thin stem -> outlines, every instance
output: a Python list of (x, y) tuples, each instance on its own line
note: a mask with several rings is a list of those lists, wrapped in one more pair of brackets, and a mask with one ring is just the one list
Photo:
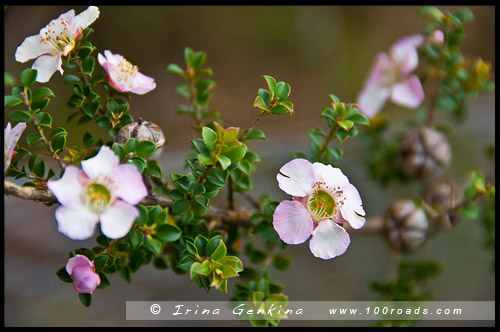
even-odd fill
[(228, 209), (233, 210), (234, 210), (234, 197), (233, 182), (231, 177), (229, 174), (228, 180), (228, 184), (227, 189), (228, 187), (228, 197), (227, 195), (228, 201)]
[(251, 122), (247, 128), (240, 134), (239, 139), (240, 141), (245, 138), (246, 135), (251, 131), (252, 131), (255, 126), (262, 120), (264, 116), (266, 116), (270, 114), (270, 112), (262, 112), (264, 113), (260, 113), (258, 118)]
[[(61, 168), (64, 169), (68, 166), (62, 161), (58, 155), (53, 149), (49, 142), (45, 136), (43, 131), (41, 127), (37, 124), (35, 116), (31, 116), (30, 121), (33, 126), (37, 132), (46, 148), (49, 152), (52, 158), (56, 160)], [(32, 104), (28, 101), (26, 92), (21, 93), (21, 94), (23, 98), (23, 101), (28, 108), (29, 112), (32, 112), (31, 105)]]

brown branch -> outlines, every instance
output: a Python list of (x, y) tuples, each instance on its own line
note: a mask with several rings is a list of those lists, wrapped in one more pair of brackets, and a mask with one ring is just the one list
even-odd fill
[[(39, 188), (31, 187), (24, 187), (8, 181), (4, 181), (4, 195), (11, 196), (22, 199), (34, 201), (49, 206), (57, 203), (57, 199), (51, 191)], [(229, 225), (248, 227), (252, 225), (250, 222), (251, 212), (243, 209), (241, 210), (230, 210), (212, 207), (208, 213), (203, 217), (208, 220), (218, 220)], [(173, 203), (171, 199), (159, 196), (148, 196), (139, 203), (148, 206), (155, 205), (159, 205), (164, 208), (167, 207), (171, 207)]]

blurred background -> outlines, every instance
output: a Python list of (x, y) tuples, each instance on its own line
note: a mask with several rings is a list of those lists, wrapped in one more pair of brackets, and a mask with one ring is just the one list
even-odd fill
[[(183, 51), (185, 46), (207, 53), (207, 65), (213, 68), (216, 85), (210, 107), (220, 111), (225, 125), (245, 128), (259, 112), (251, 107), (259, 88), (265, 87), (263, 73), (289, 83), (292, 89), (290, 97), (296, 112), (293, 116), (268, 116), (258, 125), (268, 136), (268, 141), (250, 141), (249, 146), (261, 156), (262, 162), (253, 176), (255, 189), (251, 194), (256, 198), (266, 193), (279, 200), (290, 198), (279, 190), (275, 178), (278, 168), (291, 159), (290, 151), (307, 151), (307, 130), (317, 126), (326, 127), (320, 113), (329, 103), (327, 96), (331, 92), (346, 102), (354, 102), (378, 52), (385, 51), (400, 37), (423, 32), (427, 23), (418, 17), (415, 6), (100, 6), (100, 18), (90, 26), (96, 31), (88, 38), (101, 54), (106, 49), (122, 55), (157, 83), (156, 89), (145, 95), (132, 97), (130, 111), (133, 117), (155, 122), (164, 130), (168, 142), (159, 161), (165, 175), (172, 172), (184, 172), (183, 160), (189, 152), (190, 140), (199, 136), (191, 128), (191, 117), (175, 114), (176, 106), (185, 101), (173, 91), (182, 78), (164, 71), (168, 64), (175, 63), (184, 68)], [(111, 275), (112, 287), (95, 292), (91, 308), (82, 307), (71, 285), (62, 283), (54, 273), (66, 263), (67, 253), (77, 247), (93, 247), (94, 240), (75, 242), (58, 233), (54, 213), (54, 208), (5, 196), (4, 260), (5, 326), (176, 326), (189, 325), (195, 322), (125, 321), (125, 300), (189, 301), (225, 300), (231, 297), (214, 290), (209, 296), (186, 277), (144, 266), (133, 277), (129, 286), (117, 275)], [(351, 232), (351, 243), (346, 253), (332, 260), (326, 261), (313, 257), (307, 244), (287, 247), (285, 253), (292, 257), (293, 265), (285, 272), (271, 270), (271, 279), (284, 285), (290, 300), (371, 301), (379, 298), (370, 289), (370, 280), (385, 280), (390, 262), (388, 246), (381, 237), (361, 235)], [(439, 301), (494, 300), (495, 285), (491, 253), (484, 249), (484, 233), (478, 221), (463, 220), (453, 232), (440, 232), (426, 249), (428, 256), (442, 263), (444, 270), (440, 276), (427, 282), (427, 286)], [(451, 173), (464, 182), (470, 170), (486, 168), (485, 145), (494, 145), (495, 94), (485, 94), (470, 102), (467, 120), (455, 125), (449, 136), (454, 153)], [(22, 70), (32, 65), (32, 61), (24, 64), (15, 61), (14, 52), (27, 36), (34, 35), (51, 20), (72, 8), (79, 13), (87, 8), (83, 6), (8, 6), (4, 11), (4, 69), (16, 78)], [(360, 192), (368, 216), (380, 216), (394, 197), (412, 197), (415, 193), (412, 187), (395, 185), (385, 188), (371, 182), (364, 167), (362, 146), (356, 139), (343, 144), (344, 154), (340, 166)], [(462, 45), (462, 53), (481, 57), (495, 68), (495, 7), (471, 6), (476, 20), (466, 25), (466, 38)], [(56, 71), (48, 85), (57, 94), (47, 109), (53, 116), (53, 126), (64, 126), (69, 130), (68, 144), (81, 143), (82, 134), (89, 130), (93, 135), (105, 138), (105, 132), (89, 123), (79, 126), (65, 123), (70, 111), (65, 104), (73, 89), (62, 84), (62, 76)], [(279, 326), (315, 325), (332, 326), (369, 326), (374, 322), (334, 321), (282, 321)], [(386, 110), (400, 123), (414, 113), (388, 103)], [(203, 326), (226, 324), (245, 327), (250, 324), (235, 322), (201, 322)], [(441, 325), (488, 325), (494, 322), (447, 322)], [(245, 201), (236, 195), (238, 205), (245, 206)], [(105, 73), (97, 63), (95, 73)], [(452, 11), (460, 7), (441, 7)]]

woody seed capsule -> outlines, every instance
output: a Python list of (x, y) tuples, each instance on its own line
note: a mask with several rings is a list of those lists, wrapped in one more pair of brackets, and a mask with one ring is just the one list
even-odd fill
[(144, 140), (148, 140), (154, 142), (158, 148), (162, 147), (166, 141), (164, 135), (162, 131), (158, 125), (152, 122), (145, 121), (141, 118), (137, 121), (132, 121), (124, 125), (120, 130), (114, 140), (115, 143), (121, 144), (125, 144), (129, 138), (134, 138), (140, 141)]

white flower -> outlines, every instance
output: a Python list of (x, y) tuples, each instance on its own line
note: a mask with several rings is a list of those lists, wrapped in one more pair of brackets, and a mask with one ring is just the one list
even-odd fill
[(130, 92), (142, 95), (154, 89), (156, 85), (153, 78), (147, 76), (139, 72), (138, 66), (133, 65), (122, 56), (118, 54), (114, 54), (108, 50), (104, 50), (104, 56), (98, 53), (98, 61), (107, 73), (109, 83), (116, 89), (121, 92)]
[(100, 221), (102, 233), (109, 238), (115, 239), (123, 237), (129, 232), (135, 219), (139, 214), (138, 209), (134, 206), (140, 202), (146, 197), (147, 193), (141, 174), (133, 164), (119, 164), (119, 159), (108, 146), (103, 146), (95, 157), (82, 161), (82, 171), (71, 165), (66, 168), (63, 177), (56, 181), (48, 181), (47, 186), (54, 194), (61, 205), (55, 212), (55, 216), (58, 223), (58, 231), (75, 240), (83, 240), (92, 237), (95, 231), (96, 224)]
[(350, 242), (349, 234), (338, 223), (349, 222), (352, 227), (356, 229), (360, 228), (364, 225), (365, 221), (361, 199), (357, 190), (349, 181), (347, 177), (337, 168), (316, 162), (312, 164), (304, 159), (295, 159), (282, 166), (277, 177), (280, 188), (288, 194), (294, 196), (292, 201), (282, 201), (276, 208), (273, 218), (273, 226), (282, 240), (288, 244), (299, 244), (304, 242), (312, 235), (309, 245), (314, 256), (324, 259), (330, 259), (344, 253)]
[(9, 121), (4, 131), (4, 172), (9, 167), (12, 158), (15, 154), (14, 149), (18, 141), (26, 127), (26, 123), (22, 122), (17, 124), (14, 128), (11, 128), (11, 125)]
[(75, 17), (75, 10), (70, 10), (49, 23), (47, 26), (41, 29), (38, 35), (27, 37), (17, 49), (15, 55), (16, 61), (23, 63), (36, 58), (36, 60), (32, 66), (32, 69), (36, 69), (38, 73), (37, 78), (37, 82), (48, 82), (51, 77), (57, 69), (63, 75), (62, 62), (62, 56), (66, 56), (75, 48), (75, 40), (81, 35), (82, 31), (97, 19), (99, 15), (99, 10), (96, 6), (92, 6)]

